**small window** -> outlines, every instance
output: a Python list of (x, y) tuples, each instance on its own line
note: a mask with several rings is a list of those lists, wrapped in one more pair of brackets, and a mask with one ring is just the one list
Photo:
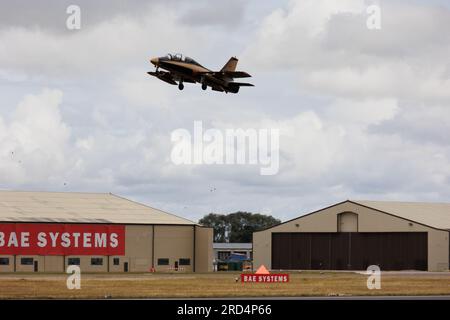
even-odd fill
[(32, 258), (21, 258), (21, 265), (33, 265), (34, 259)]
[(68, 265), (75, 265), (79, 266), (80, 264), (80, 258), (68, 258)]
[(179, 265), (182, 266), (186, 266), (190, 265), (190, 259), (188, 258), (180, 258), (179, 261)]
[(158, 259), (158, 265), (169, 265), (169, 259), (167, 258), (162, 258)]
[(120, 258), (114, 258), (113, 261), (113, 265), (117, 266), (120, 265)]
[(94, 265), (99, 266), (103, 265), (103, 258), (91, 258), (91, 265)]
[(9, 258), (0, 258), (0, 265), (9, 265)]

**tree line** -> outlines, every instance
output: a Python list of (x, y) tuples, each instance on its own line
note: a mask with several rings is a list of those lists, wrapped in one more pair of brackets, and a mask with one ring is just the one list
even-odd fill
[(222, 214), (209, 213), (199, 220), (199, 223), (207, 227), (210, 227), (214, 229), (214, 242), (222, 243), (235, 242), (245, 243), (252, 242), (252, 236), (253, 232), (265, 229), (281, 223), (280, 220), (268, 215), (264, 215), (257, 213), (238, 211), (238, 212), (227, 214), (226, 215)]

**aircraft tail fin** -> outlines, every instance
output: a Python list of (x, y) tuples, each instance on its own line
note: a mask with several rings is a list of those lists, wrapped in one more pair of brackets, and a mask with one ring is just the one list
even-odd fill
[(224, 72), (229, 71), (233, 72), (237, 69), (236, 68), (238, 61), (239, 60), (235, 57), (231, 57), (227, 63), (224, 66), (221, 70), (221, 72)]

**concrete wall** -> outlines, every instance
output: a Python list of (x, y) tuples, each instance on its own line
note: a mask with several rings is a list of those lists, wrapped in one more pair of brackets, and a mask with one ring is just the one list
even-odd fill
[(213, 228), (208, 228), (196, 226), (195, 229), (195, 253), (196, 257), (195, 262), (195, 272), (209, 272), (213, 271)]
[[(22, 255), (17, 255), (16, 258), (16, 271), (19, 272), (34, 272), (34, 261), (37, 261), (38, 265), (38, 271), (40, 270), (44, 270), (45, 263), (44, 262), (44, 257), (42, 256)], [(33, 264), (29, 265), (23, 265), (21, 264), (22, 258), (33, 258)]]
[[(80, 258), (80, 269), (82, 273), (107, 272), (108, 268), (108, 263), (107, 256), (95, 255), (97, 256), (66, 256), (65, 259), (66, 263), (65, 264), (65, 268), (67, 268), (69, 258)], [(91, 258), (99, 258), (103, 259), (103, 264), (101, 265), (91, 265)], [(61, 271), (59, 272), (65, 272), (65, 270)], [(47, 270), (44, 271), (47, 272)]]
[[(14, 264), (16, 265), (16, 272), (34, 272), (34, 260), (38, 262), (38, 271), (55, 272), (61, 272), (63, 269), (63, 265), (64, 261), (62, 256), (44, 256), (22, 255), (18, 255), (15, 257), (12, 255), (0, 255), (0, 257), (4, 257), (9, 258), (9, 265), (0, 265), (0, 272), (14, 272)], [(21, 265), (21, 258), (33, 258), (33, 263), (30, 265)], [(14, 258), (16, 261), (14, 262)]]
[(122, 272), (124, 269), (124, 264), (128, 263), (129, 272), (148, 272), (152, 266), (152, 252), (153, 230), (153, 226), (149, 225), (128, 225), (125, 230), (126, 234), (125, 243), (125, 257), (119, 257), (120, 261), (119, 266), (113, 266), (112, 259), (110, 266), (114, 267), (110, 271)]
[(61, 272), (62, 269), (63, 271), (64, 265), (64, 258), (61, 256), (44, 256), (42, 257), (43, 263), (43, 265), (39, 265), (38, 267), (42, 268), (46, 272)]
[[(81, 271), (89, 273), (102, 272), (124, 272), (126, 262), (129, 272), (149, 272), (153, 266), (157, 272), (173, 272), (176, 261), (179, 265), (179, 272), (193, 272), (195, 263), (195, 271), (202, 272), (212, 271), (212, 251), (213, 233), (212, 229), (195, 226), (165, 225), (125, 225), (125, 256), (39, 256), (35, 255), (17, 256), (15, 263), (17, 272), (34, 272), (34, 261), (38, 261), (38, 272), (65, 272), (70, 258), (79, 258)], [(9, 265), (0, 265), (0, 272), (14, 272), (14, 256), (2, 255), (10, 259)], [(33, 265), (21, 265), (21, 257), (33, 258)], [(103, 258), (103, 265), (91, 265), (91, 258)], [(158, 258), (169, 258), (169, 265), (158, 265)], [(180, 259), (189, 259), (189, 265), (180, 265)], [(117, 257), (119, 265), (113, 264)]]
[[(170, 271), (175, 267), (175, 263), (182, 259), (190, 259), (190, 265), (178, 265), (187, 272), (193, 272), (194, 254), (194, 226), (155, 226), (155, 245), (154, 243), (155, 252), (154, 256), (155, 260), (155, 267), (157, 271)], [(158, 265), (158, 259), (169, 259), (169, 265)]]
[(14, 270), (14, 256), (10, 255), (0, 255), (0, 258), (8, 258), (9, 260), (9, 265), (0, 265), (0, 272), (13, 272)]
[(338, 224), (338, 214), (345, 212), (352, 212), (358, 214), (358, 232), (428, 232), (428, 270), (431, 271), (449, 270), (449, 232), (428, 227), (393, 216), (349, 202), (346, 202), (341, 204), (304, 216), (274, 227), (270, 229), (253, 233), (253, 243), (254, 265), (256, 268), (263, 264), (270, 269), (271, 267), (271, 241), (273, 232), (337, 232)]

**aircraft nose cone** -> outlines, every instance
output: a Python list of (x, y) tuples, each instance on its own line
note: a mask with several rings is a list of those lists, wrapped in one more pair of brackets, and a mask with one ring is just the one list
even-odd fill
[(156, 58), (153, 58), (150, 60), (153, 65), (154, 63), (155, 67), (159, 62), (159, 58), (155, 57)]

